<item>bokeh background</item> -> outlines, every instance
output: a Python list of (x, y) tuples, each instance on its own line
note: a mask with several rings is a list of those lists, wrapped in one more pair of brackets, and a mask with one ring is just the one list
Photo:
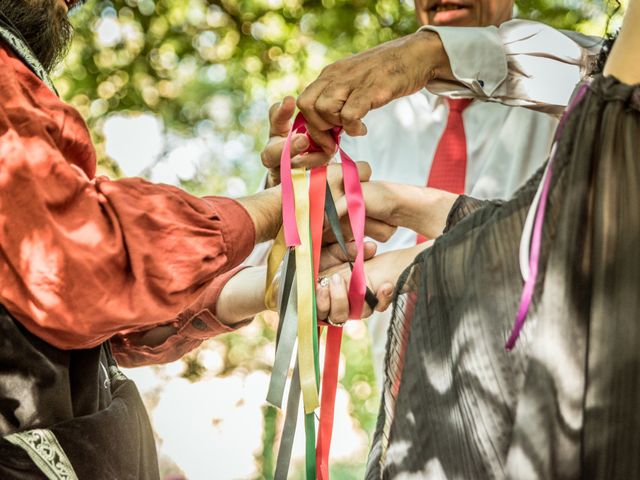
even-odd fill
[[(98, 150), (100, 173), (113, 177), (142, 176), (155, 181), (180, 186), (195, 194), (245, 195), (256, 190), (264, 173), (258, 157), (268, 134), (267, 114), (269, 105), (287, 95), (296, 95), (329, 62), (416, 30), (412, 0), (92, 0), (72, 15), (77, 33), (69, 55), (54, 77), (61, 95), (80, 110), (89, 125)], [(239, 332), (215, 338), (180, 361), (168, 365), (128, 370), (142, 391), (155, 429), (163, 479), (271, 479), (283, 415), (264, 403), (273, 358), (276, 318), (265, 314)], [(332, 455), (332, 477), (339, 480), (362, 478), (367, 449), (373, 431), (380, 396), (372, 370), (366, 322), (352, 322), (345, 328)], [(599, 0), (520, 0), (515, 16), (543, 21), (554, 26), (602, 36), (616, 3)], [(302, 478), (303, 448), (301, 431), (295, 447), (291, 478)], [(609, 31), (620, 25), (620, 10), (612, 19)]]

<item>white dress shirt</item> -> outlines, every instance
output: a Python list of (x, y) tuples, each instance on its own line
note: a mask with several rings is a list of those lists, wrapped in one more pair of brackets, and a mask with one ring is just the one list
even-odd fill
[[(509, 198), (544, 162), (548, 156), (559, 116), (564, 109), (576, 84), (585, 76), (600, 48), (599, 40), (570, 32), (561, 32), (537, 22), (513, 20), (498, 27), (467, 28), (463, 27), (422, 27), (439, 34), (449, 58), (454, 75), (459, 82), (431, 82), (428, 88), (370, 112), (364, 120), (369, 132), (364, 138), (343, 136), (342, 146), (354, 160), (368, 161), (372, 168), (372, 179), (422, 186), (426, 184), (435, 152), (446, 125), (448, 114), (447, 102), (443, 96), (478, 98), (463, 111), (463, 117), (467, 146), (466, 193), (477, 198)], [(388, 325), (392, 314), (391, 309), (382, 313), (376, 313), (367, 321), (371, 339), (376, 377), (381, 381)], [(416, 233), (400, 228), (389, 241), (379, 245), (378, 253), (416, 245)]]

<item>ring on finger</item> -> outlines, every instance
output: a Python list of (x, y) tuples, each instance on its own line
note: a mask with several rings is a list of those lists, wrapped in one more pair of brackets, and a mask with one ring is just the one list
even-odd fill
[(329, 317), (328, 319), (327, 317), (326, 322), (332, 326), (339, 328), (343, 328), (344, 324), (345, 323), (337, 323), (333, 322)]

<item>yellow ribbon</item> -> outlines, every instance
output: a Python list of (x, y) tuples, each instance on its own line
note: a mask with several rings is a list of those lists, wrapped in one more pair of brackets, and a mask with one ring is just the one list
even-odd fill
[[(284, 228), (281, 227), (270, 251), (267, 262), (267, 271), (265, 297), (265, 305), (270, 310), (276, 310), (278, 301), (277, 295), (278, 291), (278, 285), (274, 281), (286, 253), (287, 248), (285, 244), (284, 233)], [(280, 281), (284, 281), (283, 277)]]
[(301, 244), (295, 248), (298, 304), (298, 354), (300, 381), (303, 398), (305, 413), (312, 413), (319, 405), (318, 387), (316, 379), (313, 332), (314, 295), (315, 281), (314, 283), (310, 229), (310, 213), (307, 174), (305, 169), (292, 169), (292, 175), (295, 203), (296, 221), (300, 235)]

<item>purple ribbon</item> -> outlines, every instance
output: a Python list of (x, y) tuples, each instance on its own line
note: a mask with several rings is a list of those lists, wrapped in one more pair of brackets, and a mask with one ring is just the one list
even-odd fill
[[(529, 275), (524, 284), (519, 305), (517, 316), (510, 335), (504, 347), (510, 352), (514, 347), (519, 337), (531, 305), (535, 286), (537, 280), (542, 239), (542, 233), (546, 208), (550, 187), (553, 170), (552, 169), (555, 152), (549, 160), (546, 174), (543, 180), (543, 185), (539, 203), (537, 209), (532, 235), (532, 239), (530, 248), (529, 263), (530, 270)], [(555, 141), (557, 142), (562, 133), (568, 116), (579, 102), (583, 99), (589, 85), (585, 83), (580, 88), (562, 118), (555, 137)]]

